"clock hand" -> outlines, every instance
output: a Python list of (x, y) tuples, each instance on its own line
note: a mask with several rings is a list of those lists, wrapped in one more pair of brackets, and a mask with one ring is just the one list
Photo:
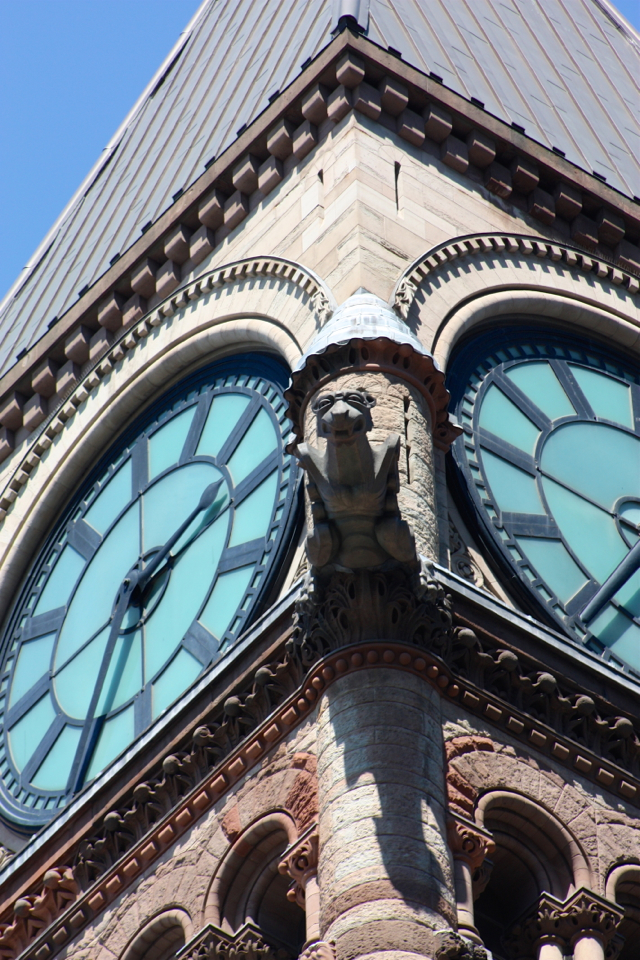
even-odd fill
[(586, 624), (593, 620), (606, 604), (624, 584), (640, 567), (640, 539), (615, 569), (585, 607), (580, 616), (581, 621)]
[(171, 550), (191, 524), (198, 514), (212, 506), (222, 483), (222, 479), (209, 485), (203, 493), (198, 504), (187, 518), (154, 557), (146, 568), (138, 573), (136, 586), (142, 591), (156, 571), (169, 554)]

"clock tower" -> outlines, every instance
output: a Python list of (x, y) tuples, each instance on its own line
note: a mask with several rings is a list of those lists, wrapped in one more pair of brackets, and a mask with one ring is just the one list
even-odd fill
[(636, 960), (640, 938), (640, 212), (639, 36), (606, 0), (337, 1), (245, 4), (206, 0), (86, 181), (0, 305), (0, 959), (5, 960), (299, 960)]

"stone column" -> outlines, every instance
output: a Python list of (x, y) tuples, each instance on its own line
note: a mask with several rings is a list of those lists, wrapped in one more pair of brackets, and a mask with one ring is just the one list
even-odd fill
[(305, 949), (320, 939), (319, 917), (320, 899), (317, 875), (318, 859), (318, 846), (319, 840), (317, 827), (315, 823), (287, 853), (279, 865), (279, 872), (289, 876), (294, 881), (287, 894), (288, 899), (296, 902), (306, 912), (306, 936)]
[(320, 860), (320, 933), (324, 941), (334, 941), (338, 960), (382, 954), (391, 957), (434, 957), (440, 941), (434, 932), (455, 925), (455, 901), (451, 868), (445, 837), (445, 789), (439, 693), (420, 677), (385, 667), (368, 667), (364, 667), (335, 681), (321, 698), (317, 723), (318, 751)]
[(474, 912), (473, 877), (484, 861), (495, 850), (495, 844), (489, 833), (465, 818), (450, 812), (447, 824), (447, 835), (454, 862), (454, 870), (458, 923), (458, 929), (461, 934), (477, 943), (482, 942), (475, 925)]

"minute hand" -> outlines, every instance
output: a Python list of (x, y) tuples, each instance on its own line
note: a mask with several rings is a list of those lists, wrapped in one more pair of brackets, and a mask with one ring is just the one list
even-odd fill
[(593, 620), (606, 604), (624, 584), (634, 572), (640, 568), (640, 541), (638, 541), (591, 599), (582, 612), (580, 618), (585, 624)]
[(172, 549), (198, 515), (198, 514), (207, 509), (214, 503), (219, 489), (223, 480), (218, 480), (208, 486), (203, 493), (198, 504), (182, 524), (153, 558), (147, 567), (137, 575), (137, 586), (139, 590), (143, 590), (145, 586), (159, 567), (169, 554)]

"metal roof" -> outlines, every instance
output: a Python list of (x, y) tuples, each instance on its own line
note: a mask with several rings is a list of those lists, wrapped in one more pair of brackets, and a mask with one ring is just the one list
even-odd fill
[(138, 240), (142, 228), (173, 204), (173, 196), (193, 183), (205, 170), (205, 162), (221, 154), (268, 105), (270, 96), (285, 89), (301, 71), (302, 65), (327, 45), (340, 15), (353, 14), (372, 42), (399, 51), (406, 62), (427, 73), (434, 72), (455, 92), (484, 102), (485, 109), (503, 121), (524, 126), (526, 134), (548, 147), (561, 149), (572, 163), (605, 176), (608, 184), (628, 195), (640, 194), (640, 36), (611, 13), (607, 0), (288, 0), (205, 0), (170, 54), (0, 306), (0, 375), (43, 335), (54, 316), (61, 316), (109, 267), (111, 260)]

